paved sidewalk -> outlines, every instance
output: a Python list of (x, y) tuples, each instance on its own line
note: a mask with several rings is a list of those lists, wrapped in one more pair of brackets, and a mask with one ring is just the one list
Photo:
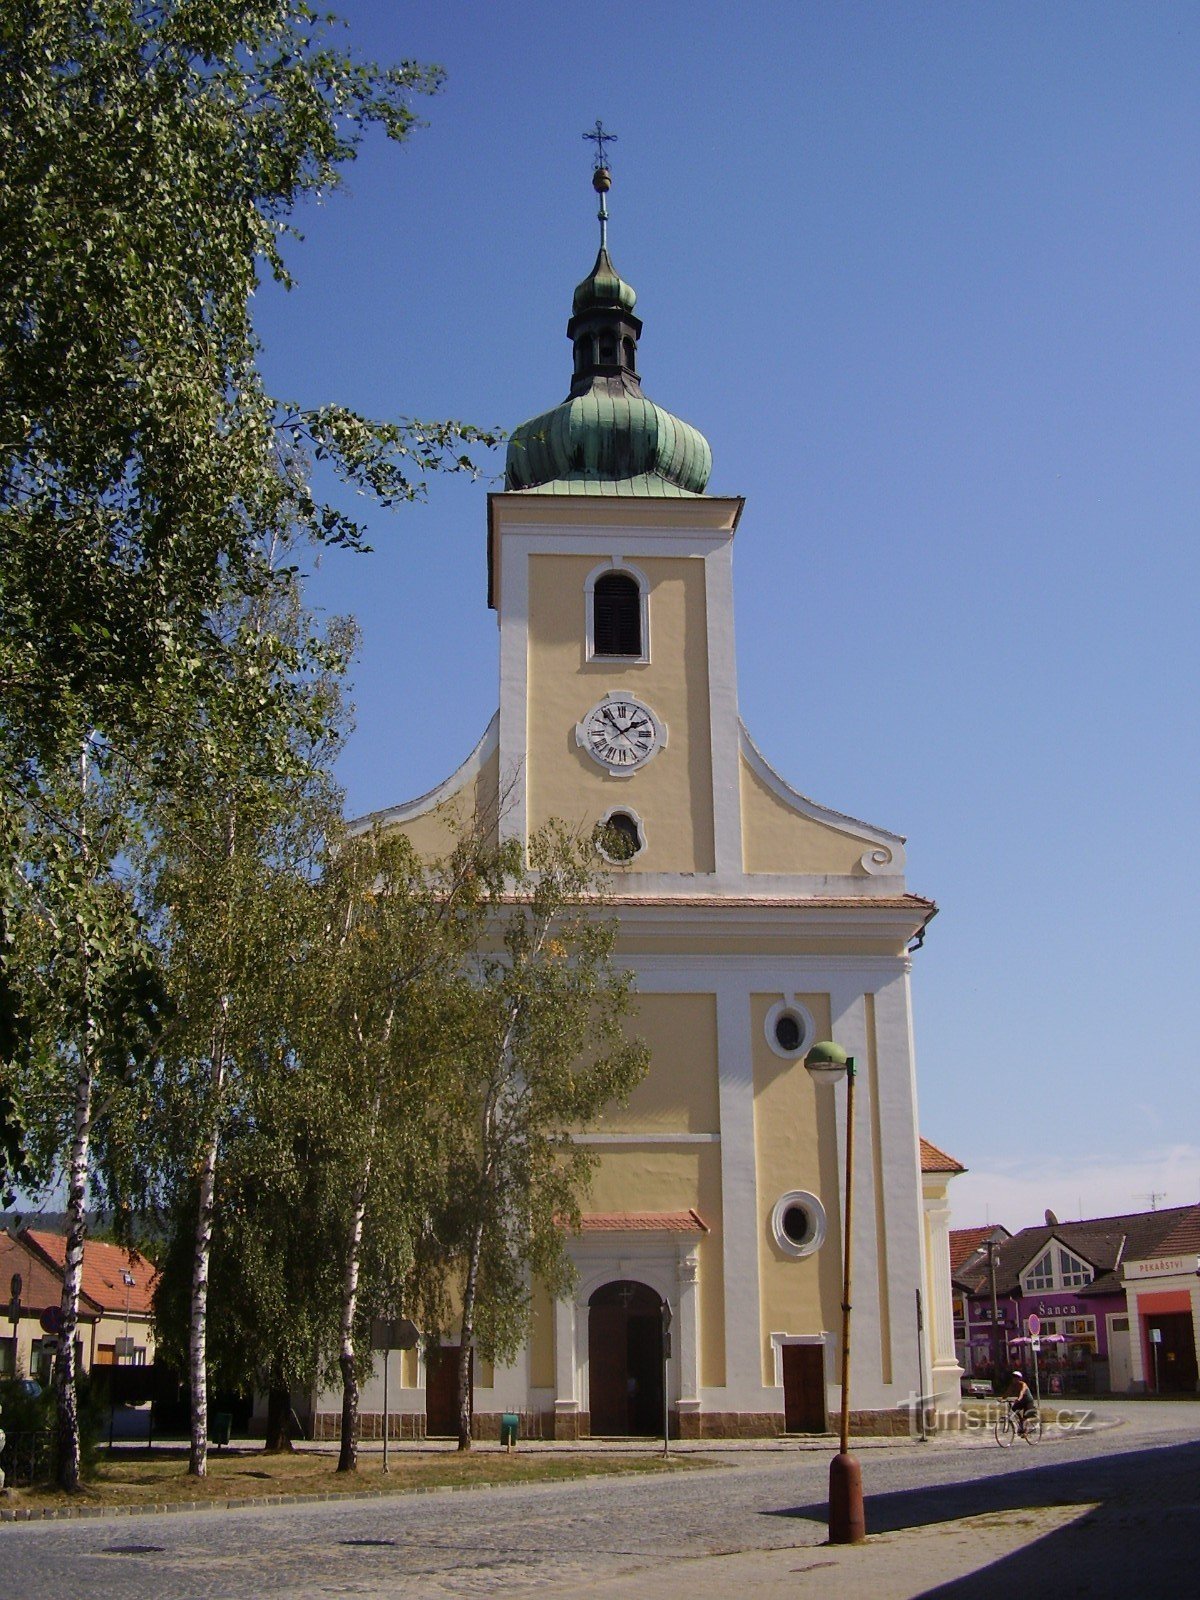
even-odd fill
[[(589, 1586), (589, 1600), (660, 1600), (697, 1600), (741, 1594), (762, 1600), (794, 1600), (798, 1597), (836, 1594), (839, 1600), (917, 1600), (950, 1584), (975, 1597), (1008, 1594), (1007, 1581), (986, 1570), (1041, 1540), (1089, 1517), (1090, 1506), (1070, 1506), (989, 1515), (869, 1537), (864, 1545), (854, 1547), (822, 1545), (699, 1556), (597, 1582)], [(559, 1588), (539, 1583), (536, 1588), (509, 1590), (505, 1600), (547, 1600), (579, 1594), (574, 1584)]]

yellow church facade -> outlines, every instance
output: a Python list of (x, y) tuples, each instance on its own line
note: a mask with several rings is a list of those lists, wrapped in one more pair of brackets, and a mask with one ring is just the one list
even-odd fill
[[(860, 1429), (907, 1429), (918, 1392), (948, 1411), (959, 1403), (948, 1299), (926, 1275), (942, 1261), (945, 1186), (922, 1184), (909, 985), (911, 952), (936, 908), (906, 889), (903, 839), (798, 794), (770, 766), (739, 717), (733, 615), (733, 556), (744, 500), (707, 494), (708, 443), (641, 393), (633, 290), (614, 272), (604, 236), (606, 171), (597, 169), (603, 242), (593, 271), (574, 293), (572, 390), (563, 404), (514, 432), (504, 490), (488, 496), (488, 595), (499, 624), (499, 709), (473, 753), (436, 791), (363, 821), (404, 831), (423, 853), (444, 852), (448, 812), (495, 815), (501, 835), (525, 840), (552, 817), (603, 836), (619, 932), (618, 961), (636, 975), (636, 1033), (650, 1044), (651, 1068), (627, 1103), (577, 1135), (599, 1158), (580, 1234), (569, 1242), (578, 1280), (572, 1297), (553, 1303), (535, 1288), (529, 1341), (511, 1367), (476, 1364), (473, 1401), (482, 1432), (513, 1411), (528, 1430), (556, 1438), (661, 1432), (664, 1414), (684, 1438), (823, 1430), (840, 1405), (841, 1259), (847, 1089), (817, 1087), (803, 1065), (814, 1041), (833, 1037), (856, 1058), (852, 1412)], [(392, 1377), (392, 1430), (408, 1436), (440, 1431), (436, 1377), (414, 1351)], [(379, 1407), (378, 1377), (363, 1392), (364, 1432)], [(670, 1360), (661, 1362), (663, 1307), (669, 1308)]]

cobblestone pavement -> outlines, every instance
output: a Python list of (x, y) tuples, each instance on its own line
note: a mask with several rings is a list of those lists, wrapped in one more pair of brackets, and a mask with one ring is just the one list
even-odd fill
[(577, 1595), (619, 1600), (636, 1595), (668, 1600), (746, 1590), (757, 1598), (822, 1592), (894, 1600), (920, 1595), (1083, 1594), (1098, 1597), (1194, 1589), (1194, 1533), (1200, 1518), (1200, 1406), (1143, 1405), (1106, 1417), (1123, 1425), (1054, 1437), (1038, 1447), (1000, 1451), (980, 1434), (861, 1451), (870, 1538), (865, 1550), (832, 1550), (823, 1542), (828, 1451), (712, 1451), (712, 1470), (659, 1478), (617, 1479), (255, 1509), (0, 1526), (0, 1596), (15, 1600), (69, 1593), (168, 1600), (264, 1600), (370, 1596), (388, 1600), (520, 1600)]

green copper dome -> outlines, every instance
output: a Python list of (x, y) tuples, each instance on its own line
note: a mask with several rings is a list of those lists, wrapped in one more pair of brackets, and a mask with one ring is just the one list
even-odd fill
[(578, 315), (594, 307), (616, 307), (632, 312), (637, 298), (635, 290), (618, 275), (611, 261), (606, 246), (602, 245), (590, 274), (575, 289), (573, 299), (573, 313)]
[(644, 397), (636, 365), (642, 322), (635, 316), (636, 292), (615, 272), (603, 234), (608, 215), (601, 204), (601, 246), (591, 273), (575, 288), (572, 316), (566, 329), (574, 350), (574, 373), (569, 394), (558, 406), (521, 424), (510, 436), (507, 454), (505, 489), (548, 493), (674, 497), (704, 494), (711, 469), (711, 448), (698, 430)]
[(598, 383), (580, 395), (570, 396), (554, 409), (522, 424), (511, 435), (507, 452), (506, 487), (511, 490), (539, 489), (545, 492), (677, 496), (704, 493), (711, 469), (711, 450), (700, 432), (638, 393), (611, 393)]

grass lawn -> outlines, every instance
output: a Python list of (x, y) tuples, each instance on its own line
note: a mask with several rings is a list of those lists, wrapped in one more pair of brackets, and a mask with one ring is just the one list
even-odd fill
[(356, 1474), (336, 1473), (337, 1449), (267, 1456), (261, 1447), (235, 1446), (224, 1451), (210, 1451), (206, 1478), (188, 1476), (186, 1448), (155, 1447), (154, 1451), (102, 1451), (94, 1472), (76, 1496), (48, 1487), (13, 1489), (0, 1496), (0, 1510), (6, 1512), (78, 1506), (118, 1509), (206, 1501), (221, 1504), (296, 1495), (317, 1496), (350, 1492), (402, 1493), (422, 1489), (568, 1480), (598, 1473), (619, 1474), (693, 1470), (709, 1464), (696, 1459), (646, 1454), (565, 1454), (479, 1449), (463, 1454), (403, 1446), (389, 1452), (389, 1473), (383, 1474), (381, 1452), (362, 1453)]

